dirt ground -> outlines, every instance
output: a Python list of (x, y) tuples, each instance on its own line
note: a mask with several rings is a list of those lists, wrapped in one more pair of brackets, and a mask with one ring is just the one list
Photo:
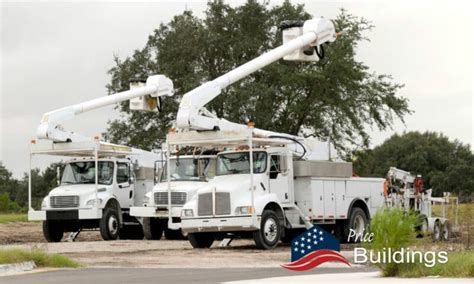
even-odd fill
[[(91, 231), (81, 232), (75, 242), (46, 243), (42, 234), (41, 223), (13, 223), (0, 225), (0, 248), (6, 248), (17, 247), (31, 249), (40, 249), (52, 253), (59, 253), (67, 256), (88, 267), (125, 267), (162, 268), (196, 268), (239, 267), (278, 267), (282, 264), (290, 261), (290, 247), (282, 244), (272, 251), (256, 250), (252, 240), (234, 240), (229, 247), (219, 247), (220, 242), (216, 241), (211, 249), (193, 249), (187, 240), (179, 241), (160, 240), (156, 241), (142, 240), (138, 241), (132, 240), (102, 241), (98, 231)], [(351, 251), (343, 252), (347, 257), (351, 258)]]

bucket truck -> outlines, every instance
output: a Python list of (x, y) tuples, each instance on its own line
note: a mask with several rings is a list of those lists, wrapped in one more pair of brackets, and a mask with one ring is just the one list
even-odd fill
[[(119, 237), (138, 239), (143, 238), (143, 231), (138, 219), (129, 215), (129, 207), (142, 203), (145, 194), (151, 190), (154, 185), (154, 170), (156, 161), (163, 158), (163, 153), (150, 152), (100, 141), (98, 137), (90, 138), (64, 129), (61, 124), (64, 120), (71, 119), (77, 115), (106, 106), (125, 101), (130, 100), (130, 108), (136, 110), (154, 110), (159, 106), (160, 96), (171, 96), (173, 92), (173, 85), (170, 79), (162, 75), (149, 76), (145, 82), (139, 81), (130, 83), (130, 90), (105, 97), (95, 99), (49, 112), (44, 114), (37, 131), (38, 140), (32, 140), (30, 147), (30, 167), (28, 197), (29, 208), (28, 220), (43, 221), (43, 235), (48, 242), (60, 242), (63, 238), (64, 232), (71, 232), (72, 241), (81, 230), (98, 228), (103, 240), (113, 240)], [(61, 176), (58, 168), (58, 186), (50, 191), (42, 201), (40, 210), (35, 210), (32, 205), (32, 194), (31, 165), (33, 157), (39, 155), (67, 157)]]
[[(166, 146), (169, 151), (166, 167), (168, 198), (171, 192), (171, 157), (175, 148), (189, 148), (199, 150), (212, 148), (217, 151), (216, 176), (197, 190), (193, 197), (184, 204), (181, 213), (181, 230), (188, 234), (188, 238), (193, 247), (200, 248), (210, 247), (214, 240), (232, 235), (253, 237), (258, 248), (273, 249), (280, 240), (289, 240), (296, 230), (307, 228), (315, 224), (324, 225), (346, 239), (350, 228), (361, 234), (375, 211), (384, 205), (384, 178), (352, 178), (352, 164), (343, 162), (331, 162), (330, 152), (326, 144), (315, 140), (256, 128), (252, 125), (241, 125), (218, 117), (206, 109), (205, 105), (221, 94), (221, 90), (254, 72), (280, 59), (306, 61), (318, 61), (324, 54), (323, 45), (335, 41), (338, 35), (332, 22), (323, 18), (317, 18), (303, 22), (288, 22), (284, 24), (282, 45), (185, 94), (180, 103), (176, 122), (177, 130), (173, 130), (167, 135)], [(168, 226), (173, 227), (172, 218), (168, 218)], [(172, 211), (169, 204), (168, 212)]]
[[(215, 176), (216, 164), (216, 157), (213, 151), (196, 155), (173, 156), (169, 158), (170, 168), (170, 192), (168, 192), (166, 165), (160, 175), (160, 180), (154, 187), (152, 191), (146, 194), (142, 206), (135, 206), (130, 208), (130, 215), (143, 218), (143, 227), (145, 238), (152, 240), (160, 240), (164, 232), (166, 239), (183, 239), (185, 236), (181, 230), (180, 222), (181, 218), (181, 210), (183, 205), (192, 198), (198, 189), (207, 185), (208, 181)], [(168, 210), (168, 200), (170, 200), (171, 210)], [(170, 225), (168, 225), (168, 220), (171, 220)]]

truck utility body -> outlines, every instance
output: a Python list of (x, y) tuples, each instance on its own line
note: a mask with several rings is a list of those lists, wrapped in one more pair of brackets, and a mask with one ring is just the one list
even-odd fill
[(31, 179), (29, 183), (29, 207), (28, 216), (29, 220), (44, 221), (43, 230), (45, 237), (48, 241), (61, 241), (64, 232), (78, 232), (84, 229), (100, 229), (102, 237), (107, 240), (119, 238), (143, 238), (141, 226), (137, 218), (129, 216), (129, 208), (134, 205), (141, 204), (146, 192), (151, 190), (153, 186), (153, 165), (159, 154), (146, 152), (128, 147), (97, 141), (58, 143), (50, 142), (30, 145), (30, 161), (36, 155), (50, 155), (70, 158), (65, 165), (58, 187), (51, 190), (42, 202), (40, 211), (33, 209), (31, 204), (32, 186)]
[[(252, 234), (258, 246), (264, 248), (274, 247), (280, 239), (291, 235), (292, 230), (308, 227), (315, 223), (343, 227), (341, 231), (347, 231), (350, 225), (359, 233), (364, 229), (371, 215), (384, 204), (383, 190), (384, 186), (384, 178), (360, 178), (352, 177), (352, 167), (349, 163), (320, 161), (296, 161), (293, 151), (287, 145), (293, 142), (283, 139), (254, 137), (252, 129), (245, 131), (191, 132), (168, 134), (168, 148), (176, 145), (197, 147), (204, 145), (230, 149), (218, 153), (216, 175), (206, 186), (199, 189), (194, 198), (183, 206), (181, 229), (188, 233), (191, 243), (196, 247), (209, 247), (214, 239), (223, 237), (229, 233), (236, 235), (244, 235)], [(317, 174), (317, 168), (334, 174), (322, 177)]]
[[(137, 217), (143, 217), (143, 227), (146, 239), (161, 239), (163, 230), (167, 239), (179, 239), (184, 237), (180, 229), (181, 225), (181, 210), (183, 205), (192, 198), (198, 189), (207, 185), (209, 179), (211, 179), (215, 176), (216, 166), (216, 155), (173, 155), (168, 161), (163, 168), (158, 182), (154, 187), (152, 191), (147, 193), (140, 206), (135, 206), (130, 208), (130, 215)], [(168, 168), (170, 173), (169, 178), (168, 176)]]

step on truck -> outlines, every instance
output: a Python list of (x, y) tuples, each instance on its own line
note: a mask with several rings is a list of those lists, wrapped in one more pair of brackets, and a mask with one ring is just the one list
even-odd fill
[[(103, 240), (128, 239), (143, 239), (143, 232), (140, 220), (128, 214), (130, 207), (141, 204), (146, 193), (152, 190), (154, 183), (154, 167), (155, 161), (161, 158), (161, 154), (143, 151), (124, 146), (98, 141), (91, 141), (60, 143), (37, 143), (34, 139), (30, 146), (30, 174), (28, 192), (28, 220), (33, 221), (42, 221), (44, 238), (49, 242), (58, 242), (62, 240), (65, 232), (70, 232), (73, 240), (83, 230), (99, 230)], [(32, 195), (36, 196), (31, 178), (31, 166), (33, 157), (46, 155), (69, 159), (64, 164), (62, 174), (58, 174), (58, 186), (51, 190), (43, 199), (41, 203), (41, 208), (34, 209), (32, 205)]]
[(154, 187), (152, 191), (147, 193), (144, 198), (142, 204), (130, 208), (130, 215), (136, 217), (143, 218), (143, 227), (145, 238), (151, 240), (160, 240), (164, 232), (166, 239), (184, 239), (185, 237), (181, 229), (181, 210), (183, 205), (194, 196), (195, 192), (200, 188), (207, 185), (208, 181), (215, 176), (215, 155), (182, 155), (174, 154), (164, 166), (158, 182)]

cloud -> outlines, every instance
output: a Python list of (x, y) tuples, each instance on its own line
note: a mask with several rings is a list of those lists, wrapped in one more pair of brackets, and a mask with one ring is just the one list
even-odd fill
[[(186, 7), (201, 17), (207, 5), (204, 1), (164, 1), (143, 3), (87, 2), (57, 2), (23, 3), (3, 2), (1, 8), (1, 41), (0, 160), (19, 177), (28, 169), (28, 142), (35, 137), (36, 128), (43, 113), (50, 110), (106, 95), (105, 86), (110, 78), (106, 73), (113, 65), (113, 54), (118, 55), (122, 58), (132, 54), (133, 50), (144, 46), (149, 34), (163, 22), (168, 22), (173, 16), (182, 13)], [(357, 16), (362, 16), (372, 21), (376, 27), (367, 36), (372, 40), (358, 47), (358, 56), (376, 72), (392, 74), (396, 81), (407, 85), (399, 94), (408, 98), (415, 113), (406, 119), (406, 127), (400, 123), (395, 124), (395, 131), (412, 130), (437, 130), (472, 145), (472, 41), (467, 40), (473, 33), (467, 2), (430, 1), (426, 2), (413, 1), (321, 2), (307, 2), (305, 7), (310, 13), (330, 18), (338, 15), (340, 6)], [(91, 136), (106, 130), (106, 120), (116, 118), (118, 114), (111, 107), (82, 115), (65, 124), (66, 128)], [(381, 132), (374, 130), (372, 134), (374, 143), (380, 143), (394, 131)], [(232, 1), (231, 5), (237, 5), (243, 1)]]

